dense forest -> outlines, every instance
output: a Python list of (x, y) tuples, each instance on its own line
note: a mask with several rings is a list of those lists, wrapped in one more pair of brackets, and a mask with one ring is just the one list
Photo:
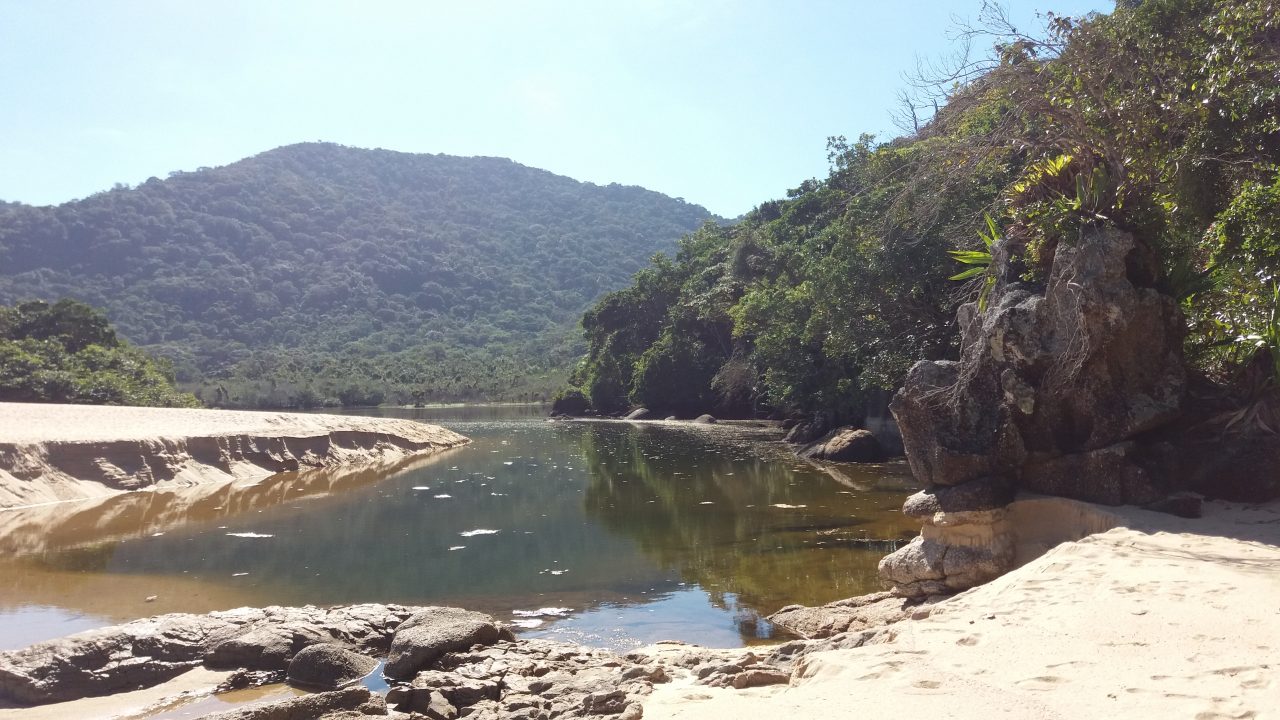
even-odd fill
[(657, 252), (674, 249), (676, 240), (712, 218), (704, 208), (636, 187), (591, 185), (502, 159), (420, 155), (313, 143), (283, 147), (221, 168), (175, 173), (52, 208), (0, 202), (0, 304), (69, 297), (104, 309), (126, 339), (173, 364), (179, 381), (211, 406), (276, 406), (531, 398), (554, 390), (582, 348), (575, 325), (583, 310), (604, 292), (620, 287)]
[(200, 405), (194, 396), (174, 390), (172, 369), (164, 361), (156, 361), (118, 337), (102, 313), (82, 303), (65, 299), (53, 304), (32, 300), (12, 307), (0, 306), (0, 402), (65, 402), (69, 403), (193, 407)]
[[(830, 173), (788, 192), (786, 199), (762, 203), (734, 227), (706, 226), (684, 239), (674, 256), (658, 258), (627, 287), (606, 296), (582, 318), (588, 350), (563, 393), (604, 413), (639, 405), (664, 412), (819, 413), (855, 422), (870, 391), (896, 388), (915, 360), (954, 357), (957, 349), (956, 307), (967, 300), (983, 301), (992, 281), (992, 244), (1011, 253), (1025, 283), (1040, 284), (1059, 244), (1072, 242), (1086, 227), (1111, 226), (1133, 233), (1139, 246), (1133, 272), (1148, 268), (1144, 283), (1180, 300), (1188, 323), (1187, 354), (1199, 376), (1241, 386), (1276, 388), (1280, 370), (1280, 11), (1264, 0), (1149, 0), (1118, 3), (1114, 13), (1075, 19), (1050, 15), (1043, 35), (1020, 35), (995, 10), (968, 36), (996, 44), (993, 56), (926, 69), (903, 98), (907, 135), (888, 141), (831, 139)], [(916, 118), (936, 101), (938, 110), (923, 124)], [(1244, 377), (1257, 367), (1271, 368), (1258, 379)]]

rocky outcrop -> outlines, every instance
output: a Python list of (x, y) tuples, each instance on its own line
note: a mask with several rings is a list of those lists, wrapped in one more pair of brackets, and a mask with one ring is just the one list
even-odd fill
[(972, 303), (960, 307), (961, 349), (960, 361), (922, 362), (913, 367), (891, 406), (900, 428), (911, 470), (929, 489), (908, 501), (906, 510), (923, 522), (922, 537), (881, 561), (881, 576), (899, 595), (915, 596), (962, 590), (1010, 570), (1014, 557), (1003, 506), (1021, 489), (1109, 504), (1155, 502), (1170, 490), (1148, 468), (1152, 450), (1141, 444), (1146, 435), (1179, 417), (1187, 380), (1182, 357), (1183, 319), (1177, 304), (1141, 281), (1150, 275), (1131, 236), (1114, 230), (1087, 231), (1077, 242), (1059, 244), (1044, 291), (1022, 283), (1009, 261), (1007, 245), (999, 242), (993, 252), (999, 278), (985, 312)]
[(0, 403), (0, 508), (110, 495), (127, 491), (233, 480), (260, 480), (276, 473), (311, 468), (329, 468), (356, 463), (386, 462), (466, 444), (467, 438), (439, 427), (408, 420), (362, 417), (205, 410)]
[(641, 408), (637, 408), (625, 415), (623, 419), (628, 420), (640, 420), (647, 419), (651, 416), (651, 412), (647, 409), (642, 407)]
[(550, 412), (551, 416), (579, 417), (587, 414), (590, 409), (590, 402), (582, 392), (577, 390), (570, 390), (554, 398)]
[(816, 460), (869, 463), (881, 462), (886, 459), (885, 453), (876, 437), (869, 430), (850, 427), (845, 427), (832, 431), (823, 438), (799, 451), (800, 456)]
[[(158, 659), (196, 665), (215, 647), (265, 627), (305, 622), (294, 635), (330, 638), (294, 653), (288, 678), (319, 690), (359, 676), (377, 655), (394, 645), (403, 654), (417, 637), (436, 650), (402, 682), (393, 684), (384, 700), (361, 685), (255, 704), (213, 716), (223, 720), (352, 720), (367, 716), (445, 719), (598, 719), (637, 720), (643, 716), (642, 703), (657, 685), (673, 681), (734, 690), (789, 683), (801, 660), (813, 654), (885, 642), (893, 637), (892, 626), (907, 609), (913, 619), (929, 615), (929, 605), (881, 595), (843, 603), (849, 609), (862, 608), (864, 621), (823, 639), (794, 641), (765, 649), (714, 650), (680, 643), (663, 643), (623, 655), (550, 640), (515, 640), (487, 616), (456, 609), (365, 605), (327, 610), (312, 608), (243, 609), (204, 616), (169, 615), (87, 633), (0, 656), (1, 676), (32, 675), (23, 663), (42, 655), (49, 666), (38, 702), (96, 694), (106, 685), (84, 680), (85, 674), (120, 679), (120, 669), (151, 666)], [(279, 672), (241, 671), (223, 685), (227, 689), (280, 681)], [(119, 691), (158, 683), (157, 678), (138, 675), (119, 685)], [(0, 700), (18, 700), (7, 685), (0, 685)], [(267, 644), (252, 657), (264, 657), (274, 635), (259, 635)], [(418, 632), (438, 623), (438, 633)], [(441, 637), (453, 638), (442, 652)]]
[(202, 664), (215, 668), (285, 671), (294, 655), (308, 645), (325, 642), (368, 653), (383, 654), (389, 649), (394, 630), (417, 609), (391, 605), (357, 605), (331, 609), (270, 607), (258, 609), (246, 608), (202, 615), (171, 614), (82, 633), (0, 654), (0, 697), (28, 705), (59, 702), (152, 686)]

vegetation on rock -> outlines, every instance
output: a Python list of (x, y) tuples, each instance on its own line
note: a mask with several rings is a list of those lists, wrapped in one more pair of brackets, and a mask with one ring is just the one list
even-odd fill
[(659, 258), (635, 276), (632, 286), (605, 296), (582, 320), (589, 349), (570, 380), (600, 412), (641, 404), (659, 413), (691, 406), (741, 412), (767, 407), (791, 413), (818, 412), (856, 421), (868, 390), (897, 388), (915, 360), (957, 357), (955, 309), (991, 287), (983, 239), (1003, 239), (1014, 280), (1042, 289), (1056, 249), (1104, 226), (1131, 233), (1137, 244), (1127, 263), (1132, 281), (1176, 297), (1188, 319), (1187, 352), (1196, 372), (1230, 382), (1260, 353), (1280, 358), (1280, 325), (1275, 322), (1280, 283), (1280, 16), (1266, 0), (1148, 0), (1121, 4), (1114, 13), (1074, 19), (1050, 15), (1044, 37), (1018, 35), (995, 14), (984, 31), (999, 36), (994, 56), (933, 78), (942, 104), (931, 120), (892, 142), (830, 140), (828, 178), (807, 181), (780, 200), (763, 203), (732, 228), (706, 227), (684, 239), (674, 258)]

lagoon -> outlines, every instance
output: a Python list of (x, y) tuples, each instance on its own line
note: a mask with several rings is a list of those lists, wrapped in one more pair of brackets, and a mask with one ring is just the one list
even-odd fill
[(785, 638), (764, 617), (789, 603), (819, 604), (880, 589), (875, 570), (880, 557), (919, 529), (898, 511), (915, 486), (904, 464), (818, 466), (796, 458), (771, 427), (547, 420), (539, 405), (411, 409), (368, 409), (360, 414), (410, 417), (445, 426), (473, 438), (468, 446), (391, 468), (286, 473), (254, 485), (144, 493), (0, 513), (0, 650), (76, 631), (162, 612), (197, 612), (241, 606), (384, 602), (460, 605), (519, 624), (523, 636), (543, 636), (620, 650), (668, 638), (727, 648)]

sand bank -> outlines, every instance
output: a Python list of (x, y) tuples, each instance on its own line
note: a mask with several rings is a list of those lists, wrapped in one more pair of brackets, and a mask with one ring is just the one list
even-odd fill
[(282, 472), (365, 463), (384, 463), (465, 444), (468, 439), (451, 431), (411, 420), (312, 414), (37, 404), (0, 403), (0, 509), (111, 495), (132, 490), (186, 486), (231, 480), (254, 481)]
[(880, 644), (813, 654), (799, 662), (789, 685), (737, 691), (678, 684), (660, 686), (645, 706), (645, 720), (667, 718), (725, 719), (747, 717), (842, 718), (865, 720), (910, 717), (963, 718), (1262, 718), (1280, 706), (1280, 505), (1249, 507), (1208, 504), (1203, 520), (1187, 520), (1110, 507), (1101, 513), (1122, 519), (1126, 525), (1061, 544), (1015, 571), (931, 608), (927, 617), (892, 625)]

